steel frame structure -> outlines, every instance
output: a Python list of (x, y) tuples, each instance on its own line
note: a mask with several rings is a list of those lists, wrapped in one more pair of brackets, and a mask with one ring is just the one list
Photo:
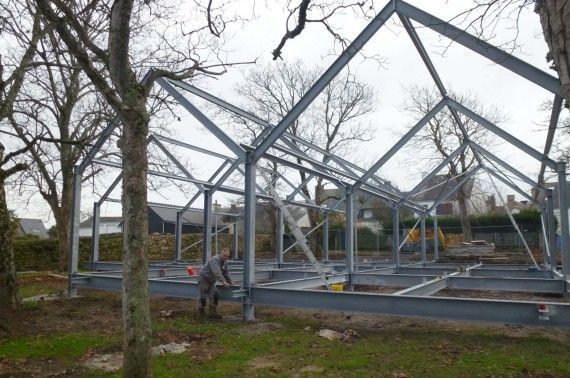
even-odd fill
[[(150, 135), (148, 142), (156, 145), (184, 175), (153, 171), (149, 174), (194, 184), (199, 191), (185, 205), (177, 207), (176, 243), (172, 261), (152, 262), (149, 267), (149, 293), (191, 298), (197, 297), (196, 279), (185, 274), (186, 262), (182, 261), (181, 218), (201, 194), (204, 198), (203, 261), (210, 256), (212, 194), (219, 191), (244, 196), (244, 260), (237, 260), (237, 232), (234, 232), (234, 261), (229, 262), (234, 280), (242, 282), (240, 290), (220, 289), (223, 299), (242, 302), (244, 320), (254, 320), (254, 304), (300, 307), (406, 316), (547, 326), (570, 327), (570, 304), (561, 303), (441, 297), (443, 289), (491, 290), (554, 294), (567, 297), (570, 289), (570, 244), (565, 164), (548, 157), (562, 102), (559, 79), (401, 0), (391, 0), (324, 73), (281, 121), (274, 125), (187, 83), (163, 78), (156, 82), (236, 156), (230, 157), (159, 135)], [(385, 23), (393, 14), (398, 16), (441, 94), (441, 101), (376, 162), (367, 170), (286, 132), (287, 127), (296, 119)], [(428, 210), (411, 200), (448, 162), (465, 149), (471, 149), (479, 165), (459, 179), (453, 187), (441, 193), (438, 203), (448, 197), (465, 181), (482, 170), (541, 207), (545, 241), (544, 262), (541, 266), (472, 264), (468, 266), (438, 263), (438, 243), (434, 240), (433, 262), (427, 260), (425, 237), (425, 220), (437, 203)], [(554, 94), (554, 105), (544, 151), (539, 152), (458, 102), (450, 98), (413, 25), (412, 20), (447, 37)], [(285, 262), (283, 258), (283, 214), (278, 210), (277, 250), (275, 260), (255, 260), (255, 205), (258, 198), (271, 200), (264, 188), (255, 182), (262, 158), (310, 175), (297, 187), (282, 175), (276, 178), (284, 181), (293, 190), (282, 201), (291, 205), (317, 209), (323, 212), (323, 265), (330, 283), (345, 283), (349, 292), (340, 293), (317, 290), (323, 284), (314, 267), (298, 262)], [(451, 156), (440, 163), (407, 195), (403, 195), (375, 173), (443, 108), (447, 108), (464, 134), (464, 142)], [(120, 121), (116, 117), (108, 125), (84, 160), (75, 167), (69, 266), (69, 295), (74, 295), (77, 287), (121, 290), (121, 263), (98, 261), (100, 207), (120, 181), (120, 174), (93, 207), (93, 237), (90, 272), (78, 272), (78, 233), (82, 175), (88, 164), (101, 164), (121, 169), (122, 164), (95, 158), (98, 152)], [(354, 256), (353, 195), (359, 191), (380, 198), (392, 208), (394, 226), (391, 261), (357, 261), (356, 269)], [(541, 163), (540, 173), (536, 181), (469, 139), (459, 116), (460, 112)], [(190, 93), (265, 128), (249, 145), (239, 145), (180, 92)], [(421, 232), (421, 261), (416, 263), (400, 262), (399, 210), (403, 206), (418, 213)], [(222, 159), (222, 163), (208, 181), (197, 180), (163, 143), (169, 143)], [(313, 177), (321, 177), (344, 190), (345, 196), (331, 208), (320, 206), (305, 196), (302, 202), (294, 198)], [(346, 215), (346, 259), (341, 261), (328, 260), (328, 213), (342, 210)], [(543, 178), (546, 167), (557, 173), (560, 195), (562, 267), (557, 266), (552, 191), (543, 187)], [(355, 285), (393, 287), (394, 294), (352, 292)], [(537, 197), (530, 196), (510, 179), (506, 171), (542, 193)], [(244, 176), (244, 188), (226, 187), (225, 182), (236, 171)], [(324, 157), (322, 163), (302, 151), (299, 144)], [(270, 149), (283, 153), (285, 157), (275, 156)]]

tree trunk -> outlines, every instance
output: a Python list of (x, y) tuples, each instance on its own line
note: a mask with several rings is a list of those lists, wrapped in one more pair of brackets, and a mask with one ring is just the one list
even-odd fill
[(549, 48), (549, 52), (547, 56), (548, 61), (553, 60), (561, 81), (562, 87), (562, 94), (567, 101), (570, 102), (570, 4), (565, 0), (549, 0), (547, 1), (537, 1), (536, 11), (539, 14), (544, 36)]
[(147, 247), (148, 241), (147, 188), (147, 172), (148, 168), (147, 151), (145, 143), (148, 133), (148, 127), (149, 119), (144, 100), (136, 87), (124, 97), (129, 109), (122, 112), (121, 116), (123, 125), (123, 130), (120, 144), (123, 158), (122, 201), (124, 227), (123, 234), (123, 302), (124, 352), (123, 375), (129, 377), (144, 377), (152, 375), (151, 366), (151, 325), (149, 304)]
[(5, 193), (4, 180), (0, 171), (0, 308), (15, 308), (20, 304), (16, 279), (16, 274), (14, 252), (12, 245), (13, 233), (10, 216), (8, 212)]
[(60, 271), (66, 271), (69, 259), (70, 235), (69, 236), (70, 226), (70, 211), (69, 206), (63, 206), (57, 211), (61, 214), (55, 217), (58, 242), (58, 248), (59, 260), (58, 265)]
[(463, 186), (459, 188), (457, 196), (458, 200), (460, 215), (460, 221), (462, 229), (463, 237), (464, 242), (471, 242), (472, 238), (470, 222), (468, 215), (468, 212), (466, 196), (464, 192), (464, 188)]

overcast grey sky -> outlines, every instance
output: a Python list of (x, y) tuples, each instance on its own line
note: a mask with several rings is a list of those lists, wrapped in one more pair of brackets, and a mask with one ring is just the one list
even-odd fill
[[(447, 88), (460, 92), (473, 92), (486, 104), (498, 107), (508, 119), (502, 127), (538, 150), (543, 151), (546, 132), (538, 124), (544, 121), (545, 114), (537, 110), (543, 101), (552, 99), (552, 95), (541, 88), (457, 44), (453, 44), (442, 54), (449, 41), (430, 30), (419, 28), (418, 32), (434, 64)], [(381, 66), (375, 61), (356, 57), (349, 66), (351, 72), (372, 85), (378, 93), (379, 102), (376, 111), (364, 120), (374, 127), (375, 134), (373, 142), (359, 144), (348, 159), (367, 167), (385, 153), (410, 126), (413, 122), (400, 110), (404, 100), (402, 88), (414, 84), (426, 85), (433, 83), (407, 34), (394, 17), (369, 42), (363, 50), (365, 56), (380, 55), (384, 62)], [(227, 48), (229, 60), (235, 61), (257, 59), (259, 64), (274, 64), (271, 60), (271, 51), (275, 48), (284, 32), (285, 8), (269, 1), (256, 5), (254, 18), (241, 27), (232, 29), (233, 36)], [(320, 65), (324, 70), (337, 57), (331, 54), (333, 43), (331, 36), (319, 25), (309, 24), (300, 36), (287, 42), (283, 52), (284, 60), (300, 59), (308, 66)], [(545, 59), (547, 47), (542, 36), (538, 16), (530, 10), (521, 14), (520, 42), (523, 46), (513, 54), (551, 74)], [(410, 189), (421, 178), (422, 168), (411, 167), (405, 152), (399, 152), (379, 173), (402, 189)], [(198, 85), (233, 103), (242, 103), (233, 90), (242, 79), (246, 68), (232, 68), (226, 75), (214, 80), (203, 81)], [(200, 128), (192, 117), (184, 115), (177, 138), (219, 151), (225, 151), (224, 147)], [(493, 151), (522, 171), (530, 174), (535, 178), (540, 167), (539, 163), (506, 144), (498, 144)], [(417, 0), (409, 2), (442, 19), (448, 19), (459, 12), (466, 2), (426, 1)], [(20, 217), (40, 217), (49, 222), (47, 207), (35, 198), (26, 209), (13, 196), (10, 203)], [(334, 21), (343, 35), (352, 39), (363, 29), (367, 22), (361, 18), (348, 15)], [(214, 160), (192, 155), (192, 166), (199, 179), (206, 179), (213, 169)], [(149, 194), (149, 200), (183, 205), (186, 199), (175, 190), (159, 195)], [(85, 188), (83, 198), (83, 207), (87, 210), (92, 207), (91, 188)], [(102, 208), (102, 215), (121, 214), (118, 205), (110, 204)], [(496, 44), (509, 39), (513, 30), (498, 30)], [(225, 203), (229, 198), (220, 194), (218, 200)], [(377, 2), (379, 10), (385, 2)], [(112, 197), (120, 198), (118, 190)], [(245, 0), (244, 6), (251, 6)], [(200, 200), (195, 204), (201, 206)]]

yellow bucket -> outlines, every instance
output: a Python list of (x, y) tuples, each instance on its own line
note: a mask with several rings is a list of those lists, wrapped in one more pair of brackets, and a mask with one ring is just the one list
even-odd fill
[(341, 292), (344, 290), (344, 284), (331, 284), (330, 286), (332, 291)]

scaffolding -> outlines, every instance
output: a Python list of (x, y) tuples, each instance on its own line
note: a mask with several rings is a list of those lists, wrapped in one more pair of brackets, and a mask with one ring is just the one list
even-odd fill
[[(230, 157), (160, 135), (151, 135), (147, 142), (156, 145), (183, 174), (179, 175), (149, 170), (147, 174), (194, 184), (199, 192), (183, 206), (178, 206), (174, 249), (171, 261), (152, 262), (149, 266), (149, 293), (190, 298), (197, 297), (197, 279), (186, 274), (186, 262), (182, 261), (182, 216), (202, 194), (204, 198), (203, 259), (192, 263), (197, 266), (211, 256), (212, 220), (212, 194), (221, 192), (244, 196), (244, 213), (232, 215), (236, 227), (238, 218), (243, 217), (244, 227), (243, 260), (237, 260), (237, 227), (234, 228), (234, 260), (229, 263), (233, 282), (241, 282), (241, 290), (219, 289), (223, 299), (242, 302), (244, 320), (255, 319), (254, 305), (259, 304), (418, 317), (561, 327), (570, 327), (570, 304), (558, 302), (519, 301), (433, 296), (444, 289), (509, 291), (553, 294), (566, 298), (570, 289), (570, 246), (565, 163), (555, 161), (548, 156), (562, 103), (560, 83), (558, 79), (440, 19), (401, 0), (389, 2), (323, 74), (283, 119), (274, 125), (188, 83), (164, 78), (157, 80), (157, 84), (235, 155)], [(367, 170), (285, 131), (385, 23), (394, 14), (400, 19), (441, 95), (440, 101)], [(500, 181), (541, 208), (545, 243), (542, 264), (460, 264), (439, 263), (438, 238), (434, 238), (433, 260), (427, 260), (425, 236), (425, 219), (437, 205), (450, 196), (467, 180), (481, 171)], [(449, 96), (414, 27), (411, 20), (447, 37), (554, 94), (553, 108), (544, 152), (538, 151)], [(377, 174), (378, 170), (444, 108), (448, 109), (463, 134), (463, 144), (449, 157), (443, 160), (405, 196)], [(119, 124), (117, 117), (106, 128), (84, 160), (75, 167), (69, 266), (69, 294), (74, 295), (77, 287), (121, 290), (121, 262), (99, 262), (99, 209), (120, 181), (120, 174), (93, 207), (93, 238), (89, 272), (79, 272), (79, 222), (83, 173), (89, 163), (121, 168), (120, 163), (98, 158), (97, 154)], [(391, 261), (354, 261), (354, 194), (359, 192), (381, 199), (392, 209), (393, 233)], [(285, 262), (283, 258), (284, 209), (289, 205), (319, 210), (323, 216), (323, 260), (317, 263)], [(508, 143), (540, 162), (540, 172), (536, 181), (469, 139), (459, 114), (469, 118)], [(425, 185), (456, 156), (470, 148), (479, 165), (456, 180), (456, 184), (440, 193), (438, 201), (429, 209), (414, 202), (413, 196), (425, 189)], [(184, 93), (189, 93), (264, 128), (249, 145), (240, 145), (186, 98)], [(257, 260), (255, 253), (255, 215), (257, 198), (277, 202), (277, 244), (275, 260)], [(400, 261), (399, 214), (404, 206), (419, 216), (422, 261), (415, 263)], [(219, 157), (224, 161), (208, 181), (197, 180), (168, 149), (169, 144)], [(256, 181), (262, 159), (308, 174), (307, 180), (296, 186), (283, 175), (270, 179), (282, 180), (292, 191), (282, 199), (272, 186), (265, 188)], [(329, 207), (316, 204), (300, 190), (316, 176), (333, 184), (344, 193), (344, 198)], [(330, 212), (345, 212), (345, 260), (329, 260), (328, 232)], [(558, 178), (561, 238), (560, 247), (556, 246), (553, 193), (542, 184), (546, 167), (557, 173)], [(351, 292), (355, 285), (365, 285), (404, 288), (391, 294)], [(510, 179), (508, 173), (536, 189), (540, 196), (530, 196)], [(328, 284), (343, 283), (349, 292), (332, 292), (318, 289), (323, 285), (323, 276)], [(227, 179), (236, 172), (244, 176), (244, 188), (226, 185)], [(309, 156), (299, 145), (325, 157), (322, 162)], [(557, 265), (558, 250), (562, 257), (562, 266)], [(296, 235), (302, 244), (307, 235)], [(270, 149), (281, 152), (282, 156), (271, 153)], [(304, 201), (294, 200), (298, 193)], [(434, 231), (438, 227), (434, 217)]]

